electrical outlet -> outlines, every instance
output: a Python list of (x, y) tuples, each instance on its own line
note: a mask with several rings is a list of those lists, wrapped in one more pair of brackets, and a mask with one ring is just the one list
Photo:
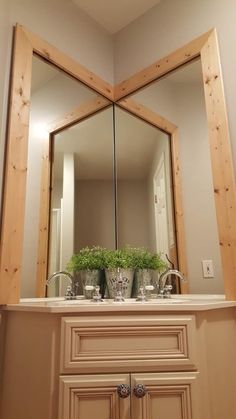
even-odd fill
[(213, 278), (214, 276), (213, 261), (211, 260), (202, 260), (203, 277), (206, 278)]

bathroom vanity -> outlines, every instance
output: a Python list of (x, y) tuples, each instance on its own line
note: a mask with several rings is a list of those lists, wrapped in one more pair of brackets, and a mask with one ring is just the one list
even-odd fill
[(4, 317), (7, 326), (5, 340), (5, 354), (3, 380), (2, 419), (86, 419), (90, 418), (109, 419), (220, 419), (235, 419), (236, 409), (236, 365), (234, 361), (236, 342), (236, 303), (227, 301), (220, 297), (183, 295), (175, 300), (161, 302), (157, 300), (144, 303), (138, 303), (132, 300), (119, 304), (108, 301), (98, 304), (87, 301), (67, 302), (60, 299), (54, 299), (47, 301), (26, 301), (19, 304), (6, 306)]

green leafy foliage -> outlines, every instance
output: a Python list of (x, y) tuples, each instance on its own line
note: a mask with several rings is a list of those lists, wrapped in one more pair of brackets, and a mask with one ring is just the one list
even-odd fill
[(127, 248), (123, 248), (125, 249), (111, 250), (107, 250), (105, 253), (105, 268), (109, 269), (120, 268), (128, 269), (129, 268), (135, 268), (135, 261), (133, 253)]
[(161, 272), (165, 270), (168, 266), (160, 254), (154, 254), (143, 248), (137, 248), (129, 246), (116, 250), (109, 250), (98, 246), (94, 246), (91, 248), (87, 247), (82, 249), (76, 254), (73, 255), (67, 265), (67, 270), (70, 272), (74, 272), (82, 270), (107, 269), (123, 268), (124, 269), (152, 269)]
[(103, 269), (104, 267), (104, 255), (106, 251), (107, 250), (103, 248), (98, 246), (93, 246), (92, 248), (86, 247), (80, 250), (77, 254), (73, 254), (71, 258), (66, 267), (69, 272), (76, 272), (82, 270), (88, 270)]
[(149, 268), (156, 271), (161, 272), (165, 271), (169, 266), (167, 262), (163, 260), (162, 255), (161, 253), (155, 253), (157, 254), (152, 254), (150, 262), (150, 264)]

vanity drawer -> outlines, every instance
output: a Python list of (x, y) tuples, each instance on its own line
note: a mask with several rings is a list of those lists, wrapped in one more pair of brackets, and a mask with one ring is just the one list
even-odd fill
[(103, 316), (86, 318), (70, 317), (62, 317), (61, 350), (61, 373), (77, 373), (137, 371), (150, 371), (189, 370), (196, 369), (195, 338), (195, 317), (190, 315), (149, 316), (127, 316), (110, 319)]

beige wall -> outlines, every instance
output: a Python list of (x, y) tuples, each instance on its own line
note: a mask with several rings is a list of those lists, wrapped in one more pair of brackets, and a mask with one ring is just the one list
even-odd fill
[(113, 249), (115, 246), (115, 233), (114, 210), (114, 197), (113, 182), (110, 180), (78, 180), (76, 184), (75, 213), (75, 252), (86, 246), (90, 246), (97, 245)]
[(149, 247), (149, 239), (148, 235), (149, 231), (148, 197), (148, 192), (147, 190), (146, 179), (128, 180), (118, 180), (117, 189), (117, 204), (118, 226), (118, 247), (122, 247), (126, 245), (129, 245), (137, 247), (139, 246), (147, 248)]

